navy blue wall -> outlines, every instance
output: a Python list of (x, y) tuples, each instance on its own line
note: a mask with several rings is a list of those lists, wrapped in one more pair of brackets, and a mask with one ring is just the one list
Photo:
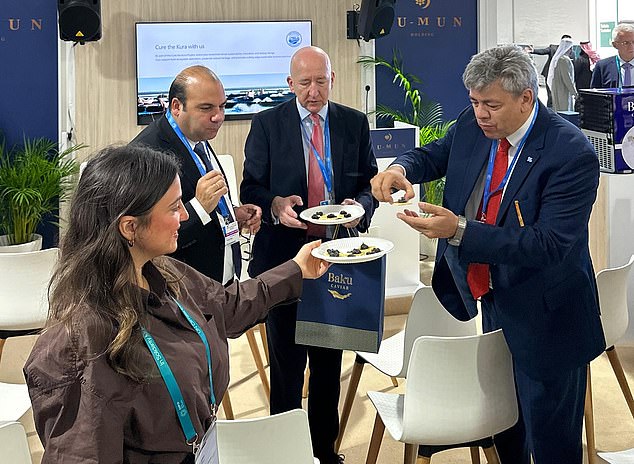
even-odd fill
[(57, 9), (55, 0), (0, 0), (0, 87), (2, 94), (0, 101), (0, 132), (4, 134), (9, 147), (22, 141), (24, 136), (31, 137), (46, 137), (56, 141), (58, 137), (58, 119), (57, 108), (58, 104), (57, 45)]
[[(403, 66), (406, 72), (418, 76), (423, 82), (417, 86), (430, 100), (439, 102), (443, 107), (446, 120), (454, 119), (469, 102), (461, 77), (465, 67), (473, 54), (477, 53), (477, 0), (397, 0), (395, 9), (396, 17), (389, 35), (375, 41), (375, 54), (388, 60), (392, 57), (395, 47), (399, 50), (404, 60)], [(392, 74), (383, 68), (377, 68), (376, 85), (377, 102), (397, 108), (403, 108), (403, 91), (392, 83)]]
[[(0, 134), (4, 135), (7, 147), (22, 143), (24, 138), (45, 137), (57, 142), (58, 136), (58, 104), (57, 5), (54, 0), (0, 0), (0, 88), (2, 92), (0, 99)], [(58, 230), (56, 226), (48, 224), (37, 230), (44, 236), (44, 247), (50, 247), (57, 243)]]

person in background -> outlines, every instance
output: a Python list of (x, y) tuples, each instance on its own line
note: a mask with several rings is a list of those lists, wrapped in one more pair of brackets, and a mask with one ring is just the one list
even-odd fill
[[(344, 237), (356, 230), (363, 232), (367, 230), (376, 204), (370, 192), (370, 180), (378, 170), (372, 149), (368, 121), (363, 113), (328, 100), (335, 77), (328, 55), (318, 47), (306, 47), (297, 51), (291, 59), (288, 83), (296, 98), (254, 116), (246, 143), (243, 179), (240, 189), (241, 201), (259, 206), (263, 212), (263, 224), (253, 243), (253, 257), (249, 267), (249, 275), (256, 276), (293, 256), (303, 244), (315, 238), (332, 238), (332, 230), (306, 225), (297, 218), (301, 210), (323, 204), (355, 204), (363, 207), (366, 213), (360, 218), (349, 222), (339, 229), (339, 236)], [(274, 310), (269, 313), (267, 325), (271, 372), (271, 414), (301, 407), (304, 372), (308, 355), (310, 370), (308, 412), (314, 454), (324, 464), (336, 464), (343, 459), (333, 451), (339, 428), (338, 409), (342, 350), (295, 344), (296, 305), (291, 311)]]
[[(546, 81), (549, 73), (550, 67), (552, 63), (552, 59), (558, 47), (556, 44), (552, 44), (547, 47), (543, 48), (532, 49), (530, 52), (531, 54), (540, 55), (546, 55), (548, 56), (547, 60), (542, 69), (541, 73), (545, 81)], [(547, 103), (547, 107), (552, 107), (552, 98), (551, 89), (547, 84), (546, 86), (548, 98)], [(561, 38), (562, 40), (566, 38), (571, 39), (571, 35), (564, 34)]]
[(612, 46), (618, 51), (617, 55), (602, 59), (597, 62), (594, 68), (590, 85), (593, 88), (616, 88), (634, 85), (634, 24), (624, 23), (616, 25), (612, 32)]
[(412, 185), (446, 176), (443, 207), (419, 202), (424, 216), (408, 209), (397, 217), (428, 237), (439, 238), (432, 285), (441, 303), (457, 319), (466, 320), (477, 316), (479, 300), (484, 331), (502, 329), (512, 355), (520, 416), (516, 425), (493, 438), (503, 464), (530, 464), (564, 463), (582, 464), (582, 432), (587, 364), (606, 349), (600, 318), (596, 282), (588, 246), (588, 223), (599, 181), (599, 163), (593, 147), (580, 130), (538, 102), (538, 74), (529, 56), (517, 48), (509, 46), (490, 49), (473, 56), (462, 77), (471, 101), (444, 138), (401, 155), (389, 168), (372, 179), (372, 192), (379, 201), (391, 201), (392, 188), (405, 190), (407, 200), (415, 197)]
[[(236, 337), (265, 317), (271, 307), (296, 300), (301, 294), (302, 278), (318, 278), (329, 265), (309, 254), (320, 242), (305, 245), (293, 259), (255, 279), (225, 287), (175, 259), (163, 256), (176, 251), (180, 225), (189, 217), (182, 201), (178, 163), (172, 155), (144, 147), (130, 145), (103, 150), (85, 167), (70, 209), (68, 230), (61, 244), (59, 261), (51, 281), (49, 319), (23, 369), (31, 398), (36, 428), (44, 447), (43, 463), (124, 463), (137, 464), (162, 463), (194, 463), (193, 444), (200, 444), (205, 433), (214, 429), (216, 405), (228, 387), (229, 369), (227, 337)], [(216, 451), (212, 434), (209, 443), (207, 451)]]
[(149, 125), (132, 140), (131, 144), (143, 144), (159, 150), (169, 151), (176, 155), (181, 164), (181, 178), (184, 202), (190, 218), (184, 222), (180, 233), (181, 238), (173, 257), (188, 264), (209, 277), (226, 285), (241, 274), (240, 231), (247, 228), (252, 235), (259, 230), (261, 219), (261, 209), (254, 205), (233, 206), (222, 167), (208, 141), (216, 137), (224, 121), (226, 98), (222, 83), (213, 71), (203, 66), (191, 66), (180, 72), (171, 84), (169, 92), (169, 112)]
[(575, 87), (573, 61), (572, 63), (573, 53), (573, 44), (572, 40), (568, 38), (563, 38), (553, 58), (549, 71), (547, 79), (547, 85), (551, 89), (552, 97), (552, 109), (556, 111), (572, 111), (574, 107), (574, 101), (577, 96), (577, 92)]
[[(578, 57), (574, 59), (573, 63), (574, 69), (575, 85), (577, 93), (582, 89), (589, 89), (592, 75), (592, 71), (596, 62), (600, 59), (598, 54), (593, 50), (592, 45), (589, 41), (580, 42), (580, 52)], [(581, 112), (581, 102), (578, 97), (575, 101), (575, 112)]]

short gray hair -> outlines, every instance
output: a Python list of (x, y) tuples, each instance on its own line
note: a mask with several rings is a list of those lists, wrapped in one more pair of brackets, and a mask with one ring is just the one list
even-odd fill
[(504, 90), (516, 96), (520, 95), (527, 89), (532, 89), (535, 101), (538, 94), (538, 76), (537, 71), (528, 53), (515, 46), (501, 46), (486, 50), (472, 57), (462, 76), (465, 87), (469, 90), (481, 90), (498, 81)]
[(616, 41), (616, 39), (619, 33), (634, 33), (634, 24), (630, 23), (620, 23), (613, 29), (612, 34), (612, 42)]

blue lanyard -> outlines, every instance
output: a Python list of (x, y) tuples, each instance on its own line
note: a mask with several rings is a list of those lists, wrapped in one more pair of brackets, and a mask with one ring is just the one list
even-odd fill
[[(194, 444), (197, 440), (198, 436), (194, 428), (191, 418), (180, 389), (174, 375), (165, 358), (153, 338), (146, 329), (142, 327), (142, 334), (145, 342), (153, 357), (167, 388), (174, 405), (182, 429), (188, 444)], [(182, 306), (175, 298), (174, 300), (180, 310), (201, 339), (205, 347), (208, 366), (210, 389), (210, 403), (213, 412), (216, 407), (216, 401), (213, 386), (211, 360), (209, 344), (205, 335), (200, 326)]]
[(537, 101), (536, 103), (535, 101), (533, 118), (526, 132), (518, 144), (516, 152), (506, 172), (504, 177), (497, 188), (493, 191), (491, 191), (491, 183), (496, 153), (499, 145), (499, 141), (493, 142), (491, 146), (486, 174), (485, 188), (482, 203), (482, 212), (483, 218), (486, 214), (489, 201), (492, 195), (499, 191), (503, 191), (517, 161), (520, 153), (533, 126), (537, 117), (538, 109)]
[[(206, 168), (205, 168), (196, 154), (193, 150), (189, 142), (182, 132), (175, 120), (174, 120), (169, 109), (166, 112), (166, 117), (170, 125), (176, 134), (182, 142), (188, 151), (192, 159), (196, 165), (198, 169), (201, 176), (204, 176), (206, 173)], [(218, 206), (223, 217), (227, 217), (230, 215), (228, 207), (224, 196), (222, 196), (219, 201)]]
[(307, 132), (303, 122), (301, 124), (303, 134), (309, 145), (309, 152), (312, 152), (317, 160), (330, 198), (334, 198), (332, 183), (332, 165), (330, 145), (329, 120), (328, 115), (325, 120), (324, 139), (324, 154), (325, 160), (321, 158)]

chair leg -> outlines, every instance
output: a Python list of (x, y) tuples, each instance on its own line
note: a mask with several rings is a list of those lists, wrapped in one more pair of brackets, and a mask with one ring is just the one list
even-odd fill
[(377, 412), (375, 420), (366, 460), (366, 464), (376, 464), (385, 428), (385, 426), (378, 412)]
[(404, 450), (404, 464), (416, 464), (417, 456), (418, 445), (417, 444), (413, 444), (405, 443)]
[(392, 382), (392, 384), (394, 387), (398, 387), (399, 383), (398, 385), (398, 379), (395, 377), (390, 377)]
[(594, 464), (595, 460), (596, 452), (595, 433), (594, 429), (593, 408), (592, 388), (591, 379), (591, 372), (590, 363), (587, 366), (587, 381), (585, 397), (584, 416), (586, 435), (586, 445), (588, 457), (588, 464)]
[(6, 341), (6, 339), (4, 339), (0, 338), (0, 360), (1, 362), (3, 348)]
[(484, 453), (488, 464), (500, 464), (500, 462), (498, 454), (496, 449), (494, 445), (492, 446), (487, 448), (483, 448)]
[(221, 402), (225, 415), (226, 419), (230, 420), (234, 420), (235, 419), (234, 415), (230, 398), (229, 392), (228, 389), (225, 393)]
[(268, 344), (267, 339), (266, 324), (261, 322), (258, 326), (259, 331), (264, 350), (266, 362), (267, 365), (270, 365), (270, 360)]
[(266, 398), (270, 400), (270, 388), (269, 383), (260, 353), (254, 333), (254, 328), (250, 328), (246, 333), (247, 339), (259, 374), (265, 394)]
[(613, 370), (616, 376), (626, 401), (629, 409), (634, 418), (634, 400), (617, 353), (617, 352), (613, 346), (606, 350), (607, 355), (610, 362)]
[(345, 431), (350, 414), (353, 402), (355, 397), (362, 372), (364, 366), (364, 362), (360, 362), (358, 357), (354, 362), (348, 387), (341, 414), (338, 437), (335, 443), (335, 452), (338, 452), (340, 448), (344, 432)]
[(310, 371), (309, 367), (306, 367), (304, 375), (304, 381), (302, 391), (302, 398), (307, 398), (309, 393), (309, 385)]
[(480, 456), (479, 447), (470, 447), (470, 455), (472, 464), (480, 464)]

